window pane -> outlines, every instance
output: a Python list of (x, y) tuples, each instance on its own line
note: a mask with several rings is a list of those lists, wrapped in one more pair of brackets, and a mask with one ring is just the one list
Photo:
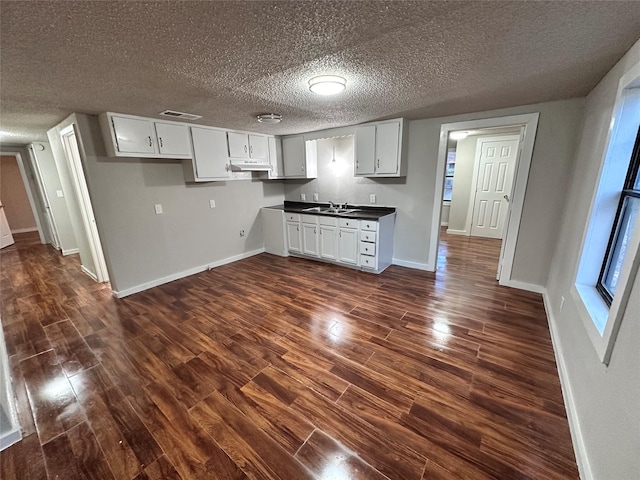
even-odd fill
[(448, 176), (452, 176), (454, 173), (456, 158), (456, 153), (457, 152), (453, 151), (452, 152), (448, 152), (447, 156), (446, 171), (445, 175)]
[(452, 196), (453, 177), (447, 177), (445, 178), (444, 191), (443, 200), (451, 200)]
[(624, 201), (611, 254), (608, 260), (607, 269), (602, 282), (604, 286), (613, 297), (617, 286), (622, 266), (629, 244), (634, 226), (638, 218), (640, 210), (640, 198), (627, 196)]

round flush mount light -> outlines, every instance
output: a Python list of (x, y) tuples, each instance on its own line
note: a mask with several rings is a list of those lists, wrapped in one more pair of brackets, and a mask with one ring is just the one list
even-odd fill
[(450, 134), (450, 138), (454, 140), (460, 140), (465, 138), (468, 136), (468, 132), (464, 131), (456, 131), (458, 132), (453, 132)]
[(345, 90), (346, 86), (346, 79), (342, 77), (331, 75), (324, 75), (315, 77), (309, 80), (309, 89), (314, 93), (325, 96), (338, 94)]
[(278, 114), (270, 113), (268, 114), (263, 114), (257, 115), (257, 118), (258, 122), (268, 124), (275, 124), (280, 123), (282, 119), (282, 115)]

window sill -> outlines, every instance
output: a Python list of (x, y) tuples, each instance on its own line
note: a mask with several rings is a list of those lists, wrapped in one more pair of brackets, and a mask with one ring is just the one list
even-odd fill
[(573, 290), (572, 292), (575, 300), (578, 305), (582, 304), (580, 309), (581, 317), (586, 314), (587, 318), (582, 319), (592, 323), (595, 327), (599, 335), (602, 336), (609, 316), (609, 308), (595, 287), (590, 285), (575, 284), (575, 294)]

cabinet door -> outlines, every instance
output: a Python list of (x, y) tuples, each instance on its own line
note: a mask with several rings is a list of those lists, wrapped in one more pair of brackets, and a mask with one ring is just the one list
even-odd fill
[(125, 117), (112, 116), (111, 120), (115, 135), (117, 144), (117, 148), (119, 152), (128, 153), (151, 154), (157, 153), (155, 146), (155, 135), (153, 123), (145, 119), (137, 119)]
[(271, 169), (269, 173), (269, 178), (279, 178), (283, 176), (282, 145), (280, 138), (273, 137), (269, 137), (268, 140), (269, 162), (271, 166)]
[(300, 222), (287, 222), (286, 226), (288, 247), (288, 252), (302, 253), (301, 245), (301, 241)]
[(337, 260), (337, 227), (333, 226), (320, 226), (320, 236), (319, 240), (320, 252), (320, 257), (325, 259), (332, 260)]
[(227, 141), (226, 132), (196, 127), (191, 127), (191, 133), (193, 144), (193, 160), (195, 164), (196, 172), (196, 176), (201, 179), (212, 178), (220, 178), (222, 179), (230, 177), (227, 153)]
[(338, 248), (339, 262), (351, 264), (357, 264), (357, 250), (358, 246), (357, 233), (357, 229), (351, 229), (339, 228)]
[(319, 256), (318, 241), (317, 225), (313, 224), (307, 224), (303, 223), (302, 226), (303, 254), (314, 256)]
[(162, 155), (168, 155), (183, 156), (189, 158), (191, 157), (191, 146), (189, 140), (189, 134), (188, 127), (184, 125), (180, 125), (156, 122), (155, 127), (158, 142), (159, 152)]
[(375, 171), (376, 175), (387, 174), (394, 174), (398, 172), (399, 148), (399, 142), (400, 126), (399, 122), (390, 122), (377, 125), (376, 130), (375, 146), (376, 152), (376, 167)]
[(375, 163), (376, 159), (375, 155), (376, 141), (376, 127), (371, 125), (365, 126), (357, 127), (355, 133), (355, 175), (360, 175), (373, 174), (375, 171)]
[(303, 136), (296, 136), (292, 137), (287, 137), (282, 139), (283, 160), (284, 168), (284, 175), (287, 177), (302, 177), (306, 176), (305, 167), (305, 157), (306, 153), (305, 144)]
[(249, 152), (250, 158), (255, 159), (267, 160), (269, 157), (268, 144), (267, 137), (258, 135), (248, 135), (249, 143)]
[(249, 158), (249, 154), (248, 135), (240, 133), (232, 132), (227, 132), (228, 139), (229, 157), (234, 158)]

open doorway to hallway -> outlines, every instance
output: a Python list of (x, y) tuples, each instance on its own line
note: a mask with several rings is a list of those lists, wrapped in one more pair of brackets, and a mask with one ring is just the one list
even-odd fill
[(440, 242), (438, 246), (438, 269), (460, 268), (465, 265), (474, 268), (479, 267), (494, 272), (499, 280), (499, 262), (503, 237), (505, 233), (518, 159), (519, 147), (523, 126), (510, 126), (449, 132), (448, 138), (441, 218)]

